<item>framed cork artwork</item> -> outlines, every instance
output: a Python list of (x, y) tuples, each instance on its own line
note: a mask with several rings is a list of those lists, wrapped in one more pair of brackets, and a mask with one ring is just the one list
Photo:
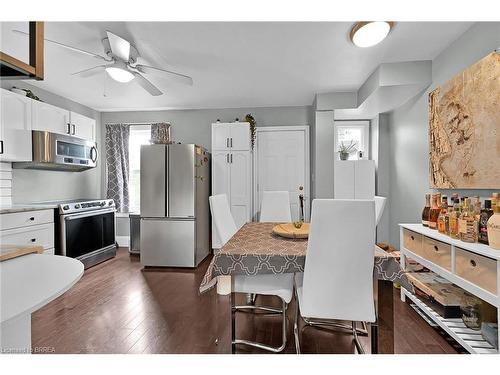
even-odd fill
[(500, 53), (496, 51), (488, 55), (433, 91), (429, 95), (429, 179), (431, 188), (472, 189), (500, 189)]

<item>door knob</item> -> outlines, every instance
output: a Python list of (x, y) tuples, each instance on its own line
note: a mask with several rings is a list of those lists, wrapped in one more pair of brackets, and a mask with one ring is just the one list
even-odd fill
[(299, 191), (303, 191), (304, 190), (303, 186), (299, 186)]

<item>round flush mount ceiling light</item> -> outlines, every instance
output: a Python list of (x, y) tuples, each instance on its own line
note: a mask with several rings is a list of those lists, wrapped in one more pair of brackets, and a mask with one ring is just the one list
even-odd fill
[(130, 82), (134, 78), (134, 74), (133, 74), (129, 71), (124, 63), (120, 62), (116, 62), (116, 63), (105, 68), (106, 72), (116, 81), (124, 83)]
[(373, 21), (369, 22), (357, 22), (351, 30), (350, 35), (350, 39), (356, 46), (361, 47), (370, 47), (375, 45), (379, 43), (386, 38), (393, 26), (395, 22), (383, 21)]

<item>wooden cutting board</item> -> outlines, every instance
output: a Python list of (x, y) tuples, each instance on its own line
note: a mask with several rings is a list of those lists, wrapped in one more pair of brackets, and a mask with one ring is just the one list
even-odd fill
[(43, 246), (26, 246), (4, 245), (0, 245), (0, 262), (4, 261), (29, 254), (34, 253), (43, 254)]
[(279, 224), (273, 227), (273, 233), (282, 237), (289, 238), (300, 239), (304, 239), (308, 238), (309, 232), (309, 223), (303, 223), (301, 227), (297, 228), (291, 223), (282, 223), (284, 224)]

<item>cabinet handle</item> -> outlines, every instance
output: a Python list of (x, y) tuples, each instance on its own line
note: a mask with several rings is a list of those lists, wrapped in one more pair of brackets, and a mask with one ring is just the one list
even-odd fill
[(69, 123), (67, 123), (67, 134), (71, 134), (71, 124)]
[(434, 245), (434, 249), (437, 253), (439, 250), (438, 246)]
[(0, 154), (3, 154), (4, 153), (3, 140), (0, 140)]
[(410, 237), (412, 241), (416, 239), (414, 237), (412, 234)]
[(226, 162), (229, 163), (229, 154), (226, 154)]
[(76, 131), (76, 129), (75, 124), (72, 124), (72, 135), (75, 135)]
[(31, 241), (32, 243), (36, 242), (36, 238), (32, 238)]
[(232, 165), (233, 161), (233, 154), (230, 154), (230, 162)]
[(233, 145), (233, 139), (231, 136), (230, 141), (230, 146), (232, 149)]
[(35, 218), (34, 217), (30, 217), (29, 219), (30, 221), (34, 221)]
[(476, 262), (474, 260), (470, 260), (470, 263), (472, 267), (476, 267)]
[(226, 147), (229, 148), (229, 138), (226, 138)]

